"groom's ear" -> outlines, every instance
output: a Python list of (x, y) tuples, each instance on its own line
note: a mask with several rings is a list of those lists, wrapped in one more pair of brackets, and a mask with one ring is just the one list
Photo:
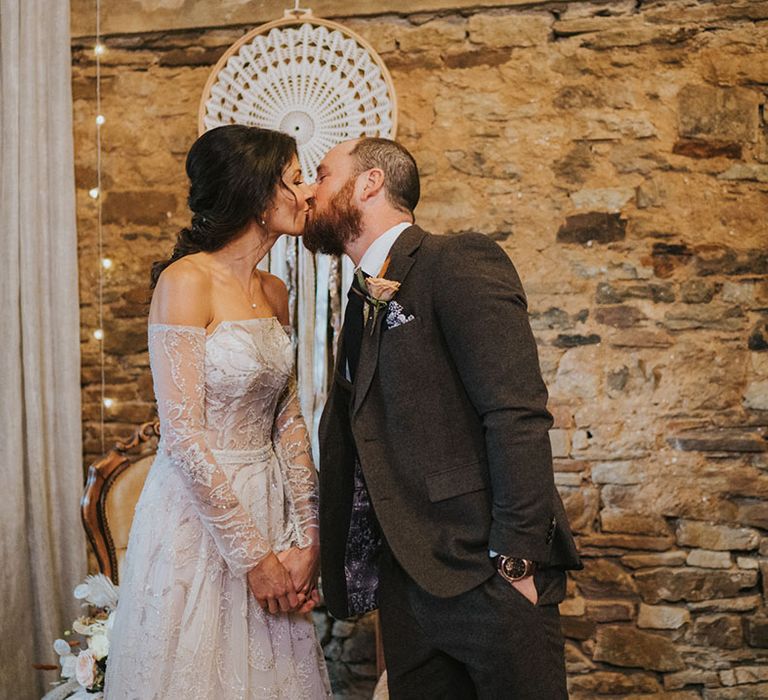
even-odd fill
[(374, 198), (383, 192), (385, 183), (383, 170), (379, 168), (372, 168), (361, 174), (362, 186), (360, 197), (362, 202)]

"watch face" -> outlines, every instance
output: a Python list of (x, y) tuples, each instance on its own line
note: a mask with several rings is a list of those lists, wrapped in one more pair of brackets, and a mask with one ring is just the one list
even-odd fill
[(503, 569), (505, 574), (509, 577), (514, 579), (521, 578), (525, 575), (527, 569), (525, 559), (510, 557), (503, 562)]

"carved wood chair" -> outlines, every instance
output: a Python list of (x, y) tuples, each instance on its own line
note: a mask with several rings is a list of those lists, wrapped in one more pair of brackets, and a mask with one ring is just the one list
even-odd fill
[(81, 501), (81, 515), (85, 532), (94, 552), (100, 571), (118, 585), (120, 573), (128, 543), (128, 538), (135, 508), (149, 470), (155, 457), (159, 435), (159, 421), (143, 423), (130, 439), (124, 442), (119, 441), (100, 459), (90, 466), (84, 494)]

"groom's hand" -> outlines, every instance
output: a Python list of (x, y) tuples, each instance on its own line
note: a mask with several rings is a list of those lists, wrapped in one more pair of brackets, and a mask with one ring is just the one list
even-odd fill
[(247, 576), (249, 588), (262, 608), (274, 614), (280, 611), (289, 612), (297, 608), (299, 604), (297, 593), (290, 574), (274, 553), (270, 552), (259, 564), (249, 571)]
[(513, 586), (534, 605), (536, 605), (538, 598), (538, 593), (536, 589), (533, 576), (531, 575), (510, 584)]
[(319, 545), (311, 545), (304, 548), (292, 547), (276, 555), (289, 573), (298, 595), (301, 606), (298, 612), (310, 612), (319, 602), (319, 595), (316, 588), (317, 584), (319, 565)]

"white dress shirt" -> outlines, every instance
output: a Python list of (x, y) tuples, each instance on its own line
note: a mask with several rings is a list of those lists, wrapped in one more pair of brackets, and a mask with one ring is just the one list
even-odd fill
[(392, 247), (399, 236), (403, 231), (412, 225), (410, 222), (402, 222), (392, 227), (377, 238), (368, 248), (365, 252), (356, 271), (360, 268), (368, 275), (375, 277), (378, 276), (387, 258)]

